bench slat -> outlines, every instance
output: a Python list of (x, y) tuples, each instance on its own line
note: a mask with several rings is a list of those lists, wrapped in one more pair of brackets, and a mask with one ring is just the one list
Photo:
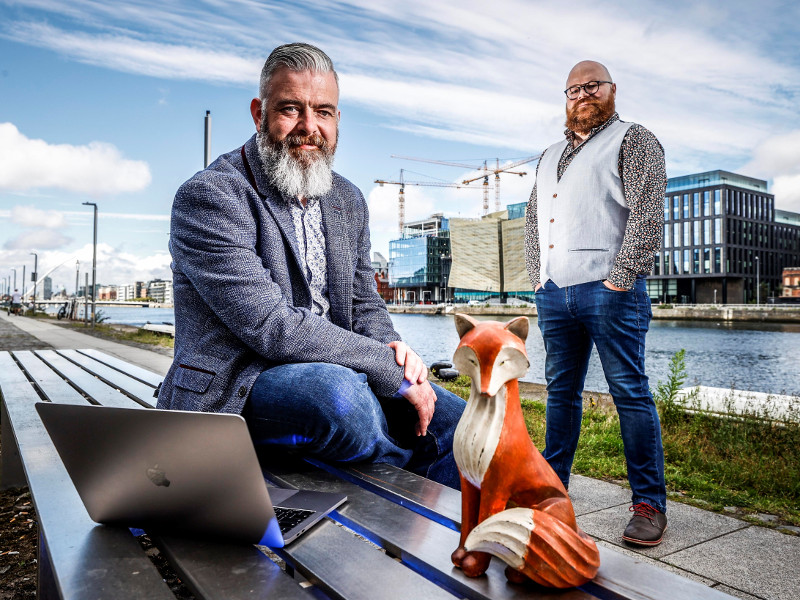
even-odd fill
[(141, 408), (142, 405), (108, 385), (52, 350), (38, 350), (34, 352), (60, 375), (68, 380), (84, 393), (97, 403), (107, 406), (112, 406), (126, 408)]
[[(41, 537), (47, 541), (46, 556), (40, 563), (50, 567), (57, 588), (63, 598), (88, 598), (116, 600), (125, 596), (158, 600), (174, 600), (174, 596), (128, 529), (100, 526), (91, 521), (34, 407), (39, 396), (8, 352), (0, 352), (0, 392), (7, 418), (11, 421), (39, 522)], [(52, 584), (47, 572), (39, 573), (45, 590)]]
[[(454, 596), (358, 538), (350, 532), (329, 520), (324, 520), (288, 546), (274, 551), (305, 577), (332, 597), (350, 600), (393, 600), (399, 598), (423, 598), (431, 600), (452, 600)], [(332, 560), (337, 555), (341, 560)]]
[(122, 372), (134, 378), (155, 388), (163, 380), (163, 376), (155, 373), (102, 352), (94, 349), (78, 349), (77, 351), (98, 361)]
[(154, 407), (153, 387), (129, 376), (128, 375), (73, 350), (56, 350), (57, 353), (82, 367), (113, 387), (119, 389), (132, 396), (142, 403), (150, 407)]
[(360, 464), (348, 467), (330, 465), (308, 458), (309, 463), (354, 483), (394, 502), (426, 516), (456, 531), (460, 531), (461, 505), (461, 496), (458, 491), (391, 465), (383, 464)]
[(12, 354), (22, 365), (27, 373), (37, 384), (45, 398), (52, 402), (83, 405), (90, 402), (80, 394), (38, 357), (30, 351), (16, 351)]
[(209, 600), (250, 600), (256, 590), (258, 597), (274, 600), (309, 599), (317, 597), (302, 587), (289, 575), (254, 546), (213, 542), (170, 536), (159, 536), (150, 532), (151, 538), (178, 573), (182, 580), (197, 597)]
[[(460, 542), (458, 533), (375, 494), (351, 482), (342, 480), (330, 473), (309, 465), (291, 465), (292, 472), (268, 464), (265, 476), (284, 486), (323, 491), (333, 491), (347, 494), (349, 500), (333, 514), (333, 518), (380, 546), (426, 577), (462, 597), (480, 600), (519, 600), (531, 598), (531, 587), (508, 585), (504, 574), (505, 564), (494, 558), (485, 577), (469, 578), (451, 564), (450, 555)], [(536, 587), (536, 598), (550, 600), (587, 600), (596, 596), (580, 590), (554, 591)]]

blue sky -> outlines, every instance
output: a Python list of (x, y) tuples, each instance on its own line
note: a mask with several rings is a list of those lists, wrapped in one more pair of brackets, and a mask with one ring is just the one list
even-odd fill
[[(403, 155), (479, 165), (483, 159), (509, 160), (535, 155), (560, 138), (564, 119), (564, 82), (571, 65), (587, 57), (605, 62), (618, 86), (617, 106), (623, 120), (638, 121), (652, 130), (665, 146), (669, 176), (721, 168), (769, 180), (778, 208), (800, 212), (800, 5), (796, 2), (643, 2), (429, 1), (192, 1), (0, 0), (0, 278), (31, 272), (36, 251), (41, 275), (52, 269), (53, 284), (74, 290), (76, 259), (83, 274), (91, 262), (92, 212), (82, 201), (99, 204), (98, 281), (107, 284), (170, 276), (168, 247), (169, 210), (176, 187), (203, 166), (203, 122), (206, 110), (212, 113), (212, 157), (238, 147), (254, 132), (249, 106), (265, 56), (278, 44), (301, 40), (320, 45), (333, 59), (341, 78), (341, 135), (335, 169), (360, 187), (370, 203), (373, 248), (388, 257), (388, 241), (397, 234), (397, 186), (377, 187), (375, 179), (397, 180), (402, 167), (407, 179), (458, 182), (476, 171), (390, 158)], [(478, 217), (483, 213), (479, 181), (467, 189), (407, 187), (406, 220), (440, 212), (450, 216)], [(535, 163), (529, 163), (527, 177), (502, 176), (500, 194), (503, 205), (528, 199)]]

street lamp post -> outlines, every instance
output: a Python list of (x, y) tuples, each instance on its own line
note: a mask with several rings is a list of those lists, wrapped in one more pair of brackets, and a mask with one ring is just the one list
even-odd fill
[(38, 254), (35, 252), (31, 252), (30, 254), (34, 255), (35, 260), (34, 267), (33, 278), (34, 282), (33, 303), (33, 314), (35, 317), (36, 309), (37, 288), (38, 268)]
[(16, 268), (11, 267), (13, 268), (10, 269), (14, 271), (13, 284), (13, 288), (11, 289), (15, 290), (17, 289), (16, 280)]
[(760, 305), (760, 269), (759, 256), (755, 256), (756, 268), (756, 285), (757, 305)]
[(90, 202), (84, 202), (83, 205), (88, 205), (93, 206), (94, 217), (93, 238), (93, 251), (92, 274), (92, 327), (95, 327), (96, 311), (96, 258), (97, 236), (97, 204)]

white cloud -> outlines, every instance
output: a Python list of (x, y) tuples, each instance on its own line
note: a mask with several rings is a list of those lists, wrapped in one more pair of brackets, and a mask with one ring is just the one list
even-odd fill
[(775, 196), (775, 202), (776, 208), (800, 213), (800, 173), (791, 175), (775, 177), (773, 184), (772, 191)]
[(72, 242), (72, 238), (52, 229), (47, 228), (26, 230), (16, 237), (6, 241), (3, 247), (8, 250), (28, 250), (32, 249), (41, 250), (47, 250), (60, 248), (65, 246)]
[[(169, 265), (171, 258), (168, 252), (159, 252), (142, 256), (121, 250), (109, 244), (97, 243), (97, 268), (96, 279), (99, 284), (122, 284), (148, 280), (156, 278), (171, 279), (172, 275)], [(74, 288), (76, 269), (76, 260), (79, 261), (79, 272), (80, 285), (84, 285), (86, 272), (91, 277), (93, 245), (89, 243), (77, 249), (71, 250), (54, 249), (38, 253), (39, 272), (43, 275), (48, 271), (56, 267), (50, 275), (55, 285), (63, 285), (71, 292)], [(12, 266), (18, 265), (18, 284), (21, 276), (21, 265), (26, 264), (31, 271), (33, 264), (33, 257), (29, 256), (27, 251), (23, 252), (12, 249), (0, 251), (0, 263)]]
[(22, 191), (39, 188), (52, 188), (95, 195), (138, 191), (147, 187), (151, 181), (150, 169), (145, 162), (125, 159), (116, 147), (108, 143), (96, 142), (81, 146), (65, 144), (51, 144), (43, 140), (26, 138), (12, 123), (0, 123), (0, 163), (3, 167), (0, 171), (0, 190)]
[(61, 228), (66, 226), (66, 221), (62, 212), (51, 210), (46, 211), (29, 206), (15, 206), (10, 213), (10, 219), (12, 223), (25, 227), (39, 227), (47, 229)]

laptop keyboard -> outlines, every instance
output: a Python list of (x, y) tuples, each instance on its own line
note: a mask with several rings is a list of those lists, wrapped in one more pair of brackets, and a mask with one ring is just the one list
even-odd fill
[(314, 513), (314, 511), (299, 509), (288, 508), (273, 506), (274, 510), (281, 532), (285, 533), (307, 518)]

